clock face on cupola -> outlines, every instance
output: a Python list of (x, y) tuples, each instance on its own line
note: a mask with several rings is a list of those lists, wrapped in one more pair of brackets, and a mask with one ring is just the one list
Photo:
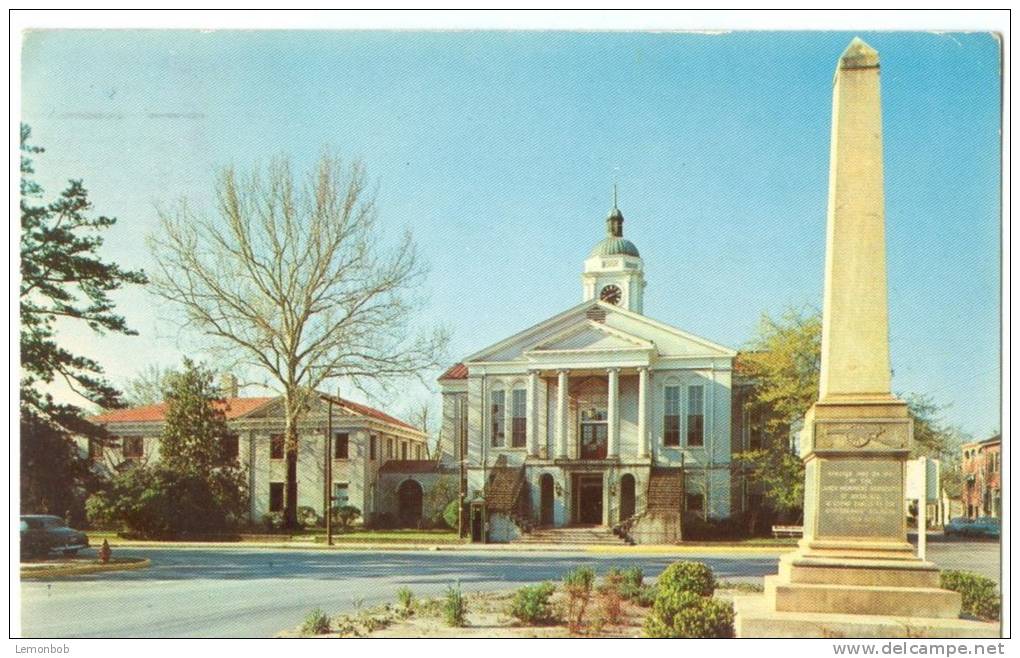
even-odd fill
[(622, 296), (622, 291), (617, 285), (607, 285), (601, 289), (600, 295), (600, 299), (605, 302), (616, 305), (620, 303)]
[(624, 218), (616, 203), (615, 189), (612, 209), (606, 220), (606, 235), (591, 251), (584, 263), (582, 278), (583, 297), (585, 301), (594, 300), (620, 307), (632, 312), (643, 313), (643, 294), (645, 286), (643, 262), (636, 246), (629, 240), (623, 237)]

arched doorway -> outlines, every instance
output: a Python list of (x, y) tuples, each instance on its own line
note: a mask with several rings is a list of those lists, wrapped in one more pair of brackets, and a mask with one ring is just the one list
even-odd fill
[(551, 526), (554, 522), (554, 484), (553, 475), (546, 473), (540, 477), (540, 525), (545, 526)]
[(398, 516), (400, 523), (403, 527), (420, 527), (422, 516), (423, 490), (421, 486), (418, 482), (409, 479), (403, 482), (399, 487), (397, 492), (398, 496)]
[(621, 522), (629, 518), (635, 514), (635, 479), (633, 475), (629, 474), (624, 474), (620, 481), (620, 520)]

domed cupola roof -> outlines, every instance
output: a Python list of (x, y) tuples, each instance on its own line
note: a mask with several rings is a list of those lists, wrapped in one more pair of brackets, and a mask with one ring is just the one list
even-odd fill
[(623, 237), (623, 226), (624, 218), (622, 213), (617, 206), (615, 188), (614, 190), (614, 205), (606, 220), (607, 226), (607, 237), (597, 244), (592, 250), (589, 257), (622, 255), (640, 257), (638, 250), (634, 244)]

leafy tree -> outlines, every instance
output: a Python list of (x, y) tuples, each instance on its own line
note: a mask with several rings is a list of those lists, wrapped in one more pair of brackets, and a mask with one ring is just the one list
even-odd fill
[(104, 442), (106, 433), (86, 421), (82, 409), (72, 404), (56, 402), (47, 390), (58, 378), (81, 397), (103, 408), (121, 406), (120, 393), (104, 378), (102, 368), (94, 359), (72, 352), (58, 342), (57, 320), (83, 322), (99, 335), (109, 332), (134, 335), (122, 316), (116, 314), (109, 294), (127, 284), (143, 284), (148, 281), (142, 271), (129, 271), (102, 260), (98, 252), (104, 241), (99, 234), (115, 225), (114, 217), (89, 217), (92, 206), (81, 180), (72, 180), (56, 200), (44, 201), (42, 187), (31, 178), (35, 172), (31, 156), (42, 153), (44, 149), (30, 144), (31, 129), (23, 123), (20, 133), (21, 160), (20, 209), (21, 216), (19, 293), (21, 374), (20, 389), (21, 473), (22, 508), (27, 511), (43, 510), (61, 513), (75, 505), (78, 487), (91, 485), (89, 466), (72, 441), (76, 435)]
[(207, 473), (218, 467), (229, 467), (224, 457), (223, 446), (232, 434), (228, 428), (218, 388), (213, 384), (214, 376), (212, 372), (185, 358), (181, 372), (168, 374), (163, 395), (167, 403), (165, 422), (160, 443), (160, 461), (169, 468), (181, 472)]
[(245, 519), (248, 500), (245, 479), (239, 467), (225, 456), (223, 449), (224, 442), (230, 434), (211, 372), (185, 358), (181, 371), (168, 377), (164, 396), (168, 405), (160, 446), (159, 464), (134, 466), (115, 476), (108, 487), (88, 499), (89, 518), (94, 522), (119, 525), (133, 531), (156, 537), (174, 537), (182, 534), (219, 532)]
[[(799, 457), (791, 452), (788, 439), (791, 427), (795, 427), (818, 397), (821, 349), (821, 315), (815, 310), (789, 309), (776, 319), (764, 313), (757, 334), (750, 343), (749, 350), (738, 355), (736, 369), (749, 390), (743, 405), (752, 421), (763, 429), (764, 439), (760, 448), (735, 454), (735, 464), (762, 486), (764, 498), (774, 510), (789, 513), (802, 508), (804, 489), (803, 465)], [(906, 401), (914, 423), (914, 456), (923, 454), (951, 462), (961, 441), (962, 433), (944, 422), (939, 415), (945, 408), (934, 403), (930, 396), (918, 394), (900, 395)]]
[(948, 461), (959, 453), (959, 446), (968, 439), (960, 429), (949, 425), (942, 420), (941, 414), (949, 405), (937, 405), (929, 395), (921, 394), (908, 394), (903, 397), (907, 404), (914, 423), (913, 432), (914, 443), (912, 457), (923, 455)]
[(448, 337), (444, 331), (414, 331), (410, 320), (423, 301), (417, 290), (425, 272), (410, 234), (405, 234), (390, 253), (382, 250), (374, 200), (368, 192), (364, 168), (358, 162), (347, 168), (326, 155), (304, 181), (295, 181), (287, 162), (276, 161), (266, 173), (256, 172), (246, 179), (227, 168), (217, 182), (218, 203), (213, 218), (195, 213), (184, 204), (172, 211), (161, 212), (162, 230), (149, 241), (158, 270), (153, 282), (156, 293), (182, 309), (188, 325), (212, 337), (216, 346), (227, 351), (237, 365), (258, 369), (269, 375), (282, 394), (285, 420), (286, 485), (285, 490), (285, 520), (288, 527), (297, 526), (297, 424), (316, 396), (315, 389), (328, 379), (343, 378), (360, 387), (422, 375), (440, 364)]
[[(736, 368), (748, 390), (743, 403), (747, 416), (763, 434), (760, 447), (734, 455), (734, 465), (761, 485), (765, 502), (775, 511), (788, 514), (794, 513), (802, 507), (804, 490), (804, 469), (800, 457), (791, 451), (789, 442), (790, 428), (801, 420), (818, 396), (820, 364), (821, 317), (817, 310), (788, 309), (778, 319), (763, 313), (757, 333), (750, 343), (748, 351), (739, 353)], [(751, 518), (752, 532), (757, 524), (757, 518)]]

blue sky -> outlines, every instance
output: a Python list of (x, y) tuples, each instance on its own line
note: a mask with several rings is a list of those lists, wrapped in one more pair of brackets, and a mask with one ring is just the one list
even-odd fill
[[(452, 361), (580, 302), (582, 259), (603, 234), (613, 182), (618, 180), (626, 233), (646, 260), (646, 314), (737, 349), (752, 337), (761, 312), (821, 303), (832, 78), (836, 59), (856, 33), (880, 51), (882, 70), (891, 346), (896, 391), (928, 393), (948, 408), (945, 417), (981, 439), (999, 426), (1000, 172), (1000, 44), (989, 34), (799, 32), (795, 33), (342, 32), (52, 31), (27, 34), (23, 54), (23, 118), (47, 152), (36, 161), (39, 180), (55, 195), (67, 178), (84, 178), (99, 212), (119, 218), (104, 247), (105, 256), (132, 268), (149, 266), (143, 237), (156, 228), (155, 205), (184, 197), (207, 208), (214, 175), (225, 164), (245, 168), (285, 153), (299, 166), (309, 165), (326, 146), (364, 161), (378, 188), (382, 222), (393, 235), (410, 225), (432, 270), (422, 292), (430, 300), (421, 321), (445, 323), (453, 331)], [(121, 383), (149, 363), (175, 365), (196, 339), (171, 327), (166, 310), (142, 288), (118, 294), (119, 308), (141, 336), (97, 338), (70, 327), (66, 338), (103, 363), (112, 379)], [(407, 397), (391, 401), (394, 412), (411, 405)]]

